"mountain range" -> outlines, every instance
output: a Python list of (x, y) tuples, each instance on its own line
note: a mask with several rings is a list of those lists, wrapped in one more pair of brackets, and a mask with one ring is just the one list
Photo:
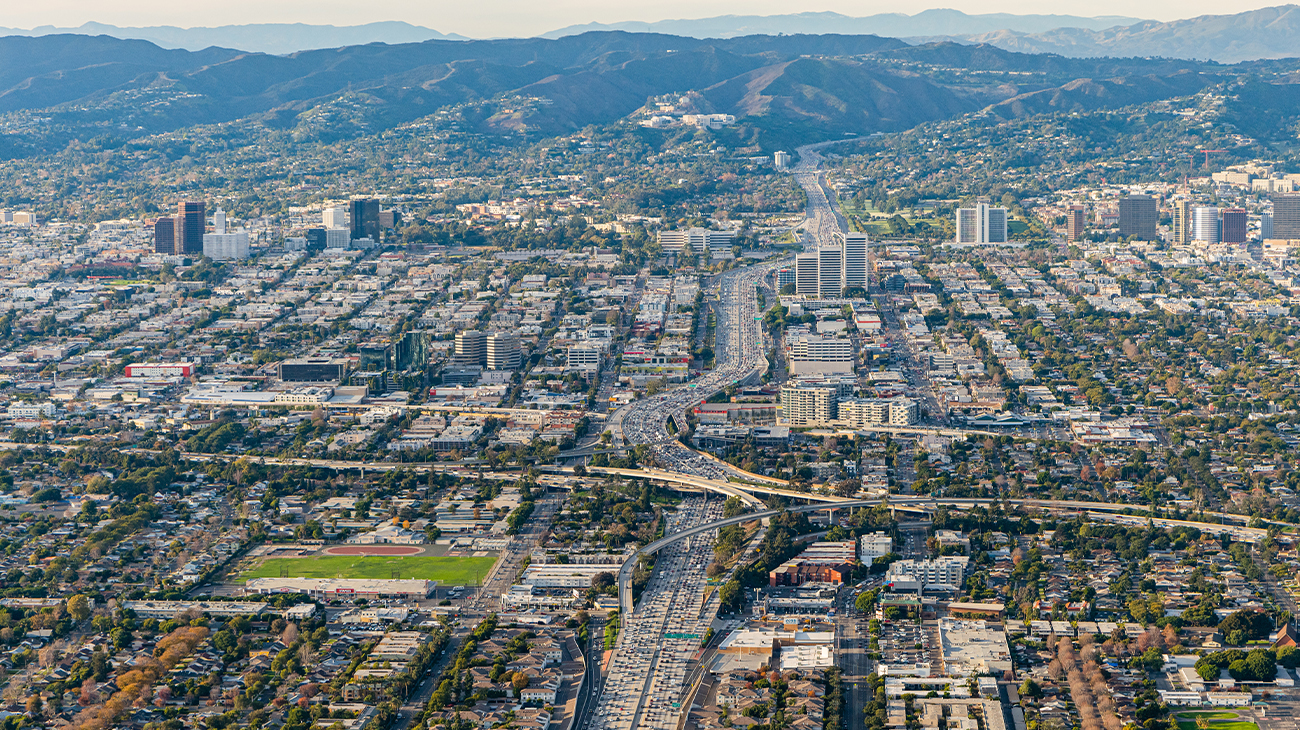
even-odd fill
[(448, 109), (477, 108), (464, 119), (473, 132), (550, 136), (639, 116), (653, 98), (689, 96), (696, 111), (735, 115), (738, 124), (724, 132), (737, 144), (771, 150), (806, 140), (897, 131), (982, 110), (996, 118), (1014, 118), (1049, 112), (1088, 112), (1185, 97), (1217, 87), (1224, 96), (1268, 111), (1233, 117), (1243, 133), (1263, 137), (1286, 135), (1300, 112), (1300, 61), (1261, 61), (1230, 66), (1191, 60), (1148, 58), (1081, 58), (1007, 51), (989, 44), (965, 45), (948, 41), (917, 45), (871, 35), (793, 35), (700, 39), (650, 33), (590, 32), (556, 39), (438, 40), (394, 45), (370, 44), (274, 55), (211, 47), (198, 51), (167, 49), (146, 41), (77, 35), (0, 38), (0, 128), (16, 133), (0, 134), (0, 157), (42, 154), (76, 139), (109, 136), (123, 138), (235, 120), (292, 130), (303, 138), (338, 139), (383, 130)]
[(77, 27), (40, 26), (32, 29), (0, 28), (0, 35), (35, 37), (68, 34), (95, 36), (102, 35), (129, 40), (145, 40), (164, 48), (197, 51), (215, 46), (269, 54), (288, 54), (304, 50), (381, 43), (389, 44), (414, 43), (430, 40), (467, 40), (464, 36), (449, 34), (399, 21), (385, 21), (353, 26), (315, 25), (299, 23), (272, 23), (183, 28), (172, 26), (122, 27), (101, 23), (89, 22)]
[(862, 17), (852, 17), (833, 12), (806, 12), (765, 16), (730, 15), (699, 19), (683, 19), (648, 22), (589, 23), (571, 26), (542, 34), (545, 38), (557, 38), (591, 31), (612, 30), (645, 33), (660, 33), (699, 38), (728, 38), (747, 35), (840, 34), (868, 34), (900, 38), (924, 36), (957, 36), (1004, 31), (1025, 34), (1044, 32), (1062, 28), (1100, 30), (1143, 22), (1137, 18), (1118, 16), (1087, 17), (1064, 15), (968, 14), (954, 9), (928, 9), (912, 15), (901, 13), (885, 13)]

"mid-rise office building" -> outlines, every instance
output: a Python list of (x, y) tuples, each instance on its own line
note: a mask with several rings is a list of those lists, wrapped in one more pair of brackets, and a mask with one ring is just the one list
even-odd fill
[(154, 229), (154, 239), (155, 243), (154, 248), (155, 253), (162, 254), (171, 255), (176, 253), (175, 244), (175, 224), (173, 218), (169, 217), (161, 217), (155, 222)]
[(717, 231), (696, 227), (685, 230), (661, 231), (656, 235), (662, 251), (666, 253), (679, 253), (686, 249), (696, 253), (730, 247), (734, 241), (735, 231)]
[(454, 349), (454, 364), (459, 365), (485, 365), (487, 354), (487, 338), (484, 332), (473, 330), (466, 330), (456, 333)]
[(225, 213), (219, 206), (214, 215), (214, 232), (203, 234), (203, 255), (214, 260), (237, 260), (247, 258), (249, 254), (249, 237), (247, 232), (242, 230), (231, 232), (227, 230)]
[(796, 253), (795, 262), (795, 276), (796, 294), (809, 297), (815, 297), (819, 295), (819, 258), (817, 252)]
[(824, 425), (835, 419), (837, 414), (837, 389), (829, 387), (787, 386), (782, 388), (780, 393), (781, 405), (781, 419), (786, 426), (813, 426)]
[(775, 167), (779, 170), (785, 170), (789, 168), (791, 160), (791, 157), (789, 153), (782, 151), (778, 151), (774, 153), (774, 161)]
[(1156, 201), (1151, 195), (1133, 194), (1121, 199), (1119, 203), (1119, 225), (1121, 237), (1134, 237), (1139, 240), (1150, 241), (1155, 239), (1158, 222), (1158, 215)]
[(1223, 243), (1242, 244), (1247, 243), (1248, 233), (1248, 215), (1246, 210), (1241, 208), (1226, 208), (1221, 211), (1221, 239)]
[(1086, 223), (1086, 210), (1084, 206), (1080, 205), (1070, 205), (1067, 211), (1067, 239), (1072, 242), (1077, 241), (1082, 237)]
[(1219, 213), (1218, 207), (1202, 206), (1192, 208), (1192, 240), (1207, 243), (1218, 243), (1221, 239)]
[(787, 285), (795, 284), (795, 271), (793, 267), (786, 267), (777, 270), (775, 276), (778, 291)]
[(1300, 240), (1300, 194), (1276, 194), (1272, 196), (1273, 206), (1271, 239)]
[(406, 332), (394, 345), (394, 365), (397, 370), (402, 371), (420, 370), (428, 366), (432, 349), (433, 336), (429, 331), (419, 330), (412, 330)]
[(332, 206), (325, 209), (322, 214), (322, 223), (325, 228), (349, 228), (348, 206)]
[(176, 254), (201, 254), (203, 250), (203, 236), (206, 228), (205, 203), (201, 201), (188, 201), (178, 204), (178, 213), (174, 222), (174, 248)]
[(852, 342), (846, 338), (825, 337), (816, 335), (806, 335), (799, 337), (790, 343), (788, 359), (790, 372), (794, 375), (819, 375), (852, 374), (854, 370), (855, 358)]
[(848, 233), (844, 235), (843, 252), (843, 283), (845, 288), (854, 287), (866, 288), (868, 284), (868, 239), (866, 233)]
[(521, 363), (521, 351), (519, 339), (515, 334), (503, 332), (493, 332), (486, 337), (486, 367), (493, 370), (519, 370)]
[(314, 357), (291, 359), (283, 361), (278, 365), (278, 375), (281, 380), (287, 382), (342, 382), (345, 378), (349, 361), (345, 358)]
[(961, 208), (956, 211), (956, 243), (1007, 243), (1007, 209), (1000, 207), (991, 207), (985, 203), (978, 203), (972, 208)]
[(824, 298), (836, 298), (842, 295), (843, 283), (843, 249), (838, 246), (827, 246), (818, 250), (818, 294)]
[(362, 199), (364, 200), (351, 200), (349, 207), (349, 217), (352, 239), (368, 238), (374, 241), (379, 241), (381, 232), (379, 220), (380, 216), (380, 205), (378, 200)]

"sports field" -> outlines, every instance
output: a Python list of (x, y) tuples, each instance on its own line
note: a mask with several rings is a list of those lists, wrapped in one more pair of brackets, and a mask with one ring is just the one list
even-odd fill
[(440, 581), (445, 585), (473, 585), (485, 578), (495, 562), (496, 557), (379, 556), (329, 555), (316, 557), (268, 559), (240, 576), (241, 582), (250, 578), (272, 577), (391, 579), (396, 571), (399, 579), (420, 579)]
[[(1212, 721), (1210, 723), (1210, 730), (1260, 730), (1255, 723), (1247, 721)], [(1195, 721), (1189, 721), (1181, 720), (1177, 723), (1180, 730), (1198, 730)]]

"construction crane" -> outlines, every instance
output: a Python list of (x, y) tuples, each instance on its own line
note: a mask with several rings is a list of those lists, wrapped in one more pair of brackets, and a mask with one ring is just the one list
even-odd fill
[(1205, 157), (1204, 167), (1208, 170), (1209, 168), (1209, 157), (1210, 153), (1226, 153), (1226, 150), (1216, 149), (1203, 149), (1197, 151), (1204, 153)]

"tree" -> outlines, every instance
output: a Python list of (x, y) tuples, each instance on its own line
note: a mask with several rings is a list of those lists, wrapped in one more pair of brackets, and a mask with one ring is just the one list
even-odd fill
[(860, 612), (865, 613), (871, 610), (875, 602), (876, 594), (872, 591), (863, 591), (855, 600), (855, 609)]
[(529, 687), (529, 678), (527, 674), (523, 672), (516, 672), (511, 679), (511, 685), (516, 694)]
[(67, 602), (67, 610), (74, 620), (81, 623), (91, 617), (91, 609), (89, 599), (86, 595), (77, 594), (69, 598)]
[(1019, 689), (1019, 695), (1027, 697), (1038, 697), (1042, 695), (1042, 691), (1041, 688), (1034, 680), (1027, 678), (1022, 684)]

